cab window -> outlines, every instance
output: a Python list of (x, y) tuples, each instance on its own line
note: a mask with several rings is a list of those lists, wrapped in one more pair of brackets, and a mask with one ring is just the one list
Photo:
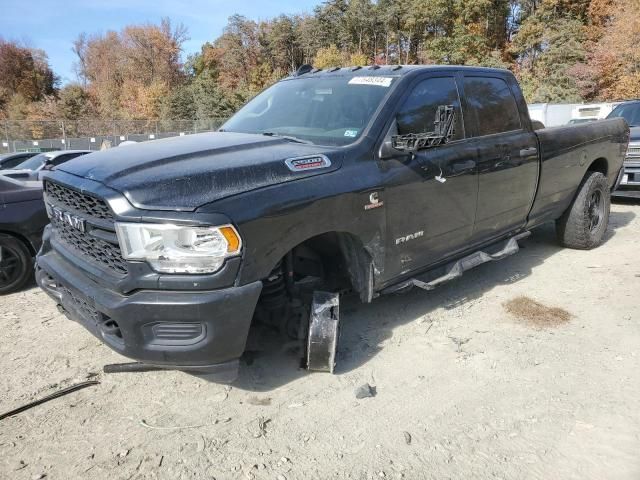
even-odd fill
[(469, 109), (468, 115), (477, 127), (479, 136), (489, 135), (499, 133), (512, 131), (521, 129), (520, 115), (516, 101), (507, 83), (504, 79), (493, 77), (471, 77), (464, 77), (464, 90), (466, 102)]
[(438, 107), (442, 105), (449, 105), (454, 107), (455, 119), (453, 140), (465, 138), (459, 97), (455, 79), (451, 77), (427, 78), (416, 85), (401, 107), (397, 116), (398, 134), (402, 135), (432, 132), (436, 129), (434, 124)]

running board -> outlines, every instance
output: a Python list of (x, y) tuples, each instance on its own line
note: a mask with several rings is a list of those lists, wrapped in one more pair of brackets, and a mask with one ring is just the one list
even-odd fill
[(451, 262), (440, 268), (434, 271), (442, 274), (434, 277), (434, 272), (428, 272), (420, 276), (401, 282), (398, 284), (387, 288), (381, 293), (394, 293), (414, 287), (416, 287), (429, 291), (433, 290), (442, 284), (461, 277), (463, 273), (482, 264), (493, 261), (501, 260), (518, 252), (519, 248), (518, 241), (530, 236), (530, 232), (526, 231), (503, 241), (489, 246), (482, 250), (475, 252), (456, 261)]

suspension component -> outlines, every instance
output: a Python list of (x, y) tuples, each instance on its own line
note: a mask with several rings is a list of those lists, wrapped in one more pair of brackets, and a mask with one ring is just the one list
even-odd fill
[(283, 271), (282, 262), (280, 260), (267, 279), (263, 281), (263, 287), (260, 299), (260, 305), (269, 311), (277, 310), (285, 307), (287, 302), (286, 285), (284, 272)]
[(336, 362), (336, 354), (340, 331), (339, 314), (339, 293), (335, 293), (314, 291), (309, 320), (309, 327), (307, 343), (307, 353), (306, 360), (308, 369), (314, 371), (324, 371), (333, 373)]

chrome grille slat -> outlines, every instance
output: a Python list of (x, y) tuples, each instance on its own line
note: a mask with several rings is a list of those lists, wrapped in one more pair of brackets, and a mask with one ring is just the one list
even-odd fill
[(629, 146), (627, 152), (627, 156), (626, 154), (627, 159), (634, 158), (636, 158), (640, 159), (640, 145), (634, 144), (630, 145)]

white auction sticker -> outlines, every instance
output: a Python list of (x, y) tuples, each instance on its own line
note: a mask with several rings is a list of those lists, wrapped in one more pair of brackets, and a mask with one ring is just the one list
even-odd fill
[(351, 79), (348, 83), (354, 85), (368, 85), (385, 87), (389, 87), (392, 83), (393, 77), (386, 77), (376, 76), (372, 77), (364, 76), (356, 76)]

